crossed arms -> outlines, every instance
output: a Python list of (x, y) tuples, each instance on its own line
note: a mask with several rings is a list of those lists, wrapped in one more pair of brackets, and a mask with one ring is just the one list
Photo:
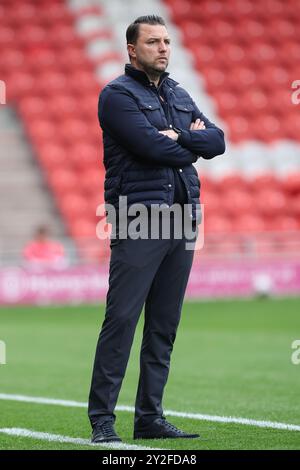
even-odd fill
[[(146, 118), (131, 95), (124, 90), (109, 86), (101, 93), (99, 103), (99, 119), (102, 129), (106, 132), (122, 146), (138, 158), (146, 159), (158, 164), (173, 167), (181, 167), (196, 162), (198, 157), (211, 158), (225, 152), (224, 136), (223, 132), (208, 120), (198, 109), (195, 104), (195, 111), (193, 117), (193, 127), (189, 130), (183, 130), (177, 142), (171, 131), (158, 131)], [(197, 119), (202, 121), (201, 125)]]

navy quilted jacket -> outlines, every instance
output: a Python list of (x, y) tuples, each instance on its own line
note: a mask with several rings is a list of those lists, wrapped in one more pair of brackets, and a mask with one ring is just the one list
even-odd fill
[[(106, 173), (104, 188), (105, 202), (113, 205), (118, 208), (118, 196), (127, 196), (128, 206), (137, 203), (143, 203), (148, 207), (152, 204), (163, 204), (172, 205), (174, 200), (174, 169), (178, 172), (186, 190), (188, 202), (191, 206), (191, 219), (199, 221), (201, 216), (199, 204), (200, 184), (196, 169), (193, 165), (199, 157), (209, 159), (225, 152), (225, 147), (223, 131), (210, 122), (199, 110), (188, 93), (169, 77), (167, 72), (162, 74), (158, 87), (151, 83), (146, 74), (126, 63), (125, 74), (118, 77), (103, 88), (99, 100), (99, 121), (103, 132), (104, 154), (104, 162)], [(174, 126), (182, 131), (177, 142), (159, 133), (160, 130), (165, 130)], [(190, 124), (198, 118), (205, 122), (206, 130), (190, 131)], [(161, 90), (166, 99), (168, 112), (164, 113), (158, 94)]]

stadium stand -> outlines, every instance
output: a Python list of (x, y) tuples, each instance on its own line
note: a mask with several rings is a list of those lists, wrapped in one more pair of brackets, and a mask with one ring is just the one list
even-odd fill
[(297, 0), (267, 0), (261, 3), (247, 0), (152, 0), (146, 3), (116, 0), (106, 1), (20, 0), (3, 0), (0, 7), (2, 26), (0, 31), (1, 77), (7, 84), (7, 103), (17, 109), (35, 156), (58, 209), (68, 235), (72, 238), (82, 259), (89, 262), (108, 258), (108, 241), (100, 241), (95, 237), (96, 206), (103, 202), (103, 177), (101, 132), (97, 120), (97, 103), (99, 92), (105, 83), (120, 73), (127, 58), (124, 40), (126, 27), (132, 19), (141, 14), (157, 12), (166, 17), (174, 43), (172, 54), (176, 80), (187, 80), (187, 88), (206, 114), (225, 128), (228, 144), (227, 155), (210, 162), (200, 162), (198, 169), (202, 184), (201, 202), (205, 204), (205, 247), (200, 256), (262, 255), (299, 252), (300, 210), (300, 109), (291, 102), (291, 82), (299, 76), (300, 43), (299, 38), (300, 10), (296, 7)]

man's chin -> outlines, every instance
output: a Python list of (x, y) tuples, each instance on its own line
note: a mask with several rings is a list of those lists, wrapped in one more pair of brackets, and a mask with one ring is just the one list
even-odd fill
[(163, 73), (167, 68), (168, 64), (169, 63), (165, 62), (158, 65), (156, 64), (154, 68), (153, 66), (153, 70), (157, 72), (158, 73)]

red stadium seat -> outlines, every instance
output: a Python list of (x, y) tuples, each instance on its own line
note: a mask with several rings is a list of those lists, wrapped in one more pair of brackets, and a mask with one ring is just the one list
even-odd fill
[(277, 232), (278, 231), (285, 231), (289, 232), (294, 231), (298, 231), (300, 228), (300, 224), (297, 218), (283, 214), (280, 216), (278, 216), (271, 219), (267, 224), (267, 229), (271, 231)]
[(73, 117), (61, 121), (58, 132), (62, 139), (66, 144), (75, 145), (83, 141), (87, 142), (86, 136), (89, 135), (89, 128), (87, 123), (82, 119), (77, 119)]
[(14, 71), (8, 76), (7, 80), (7, 100), (10, 101), (12, 100), (16, 102), (26, 97), (32, 97), (34, 93), (37, 82), (34, 76), (27, 72), (18, 71)]
[(17, 49), (11, 48), (13, 49), (5, 49), (1, 51), (1, 67), (2, 73), (4, 72), (8, 72), (11, 74), (14, 72), (19, 72), (22, 68), (24, 66), (25, 60), (24, 54), (18, 49)]
[[(8, 23), (7, 27), (6, 25), (1, 25), (0, 32), (0, 47), (1, 53), (5, 50), (13, 49), (13, 48), (15, 44), (15, 36), (16, 36), (14, 28)], [(2, 63), (2, 59), (1, 62), (1, 66), (3, 66)], [(3, 11), (3, 15), (5, 14)]]
[(82, 170), (89, 169), (90, 166), (95, 170), (99, 166), (100, 162), (100, 152), (98, 147), (87, 143), (79, 143), (77, 144), (73, 144), (70, 149), (70, 158), (76, 168), (77, 167), (80, 171)]
[(265, 230), (265, 223), (262, 217), (259, 216), (254, 214), (244, 214), (234, 220), (233, 229), (235, 232), (244, 233), (244, 234), (262, 232)]
[(78, 178), (75, 172), (65, 169), (56, 169), (48, 173), (48, 179), (51, 186), (57, 198), (61, 198), (65, 194), (69, 193), (71, 191), (75, 192), (78, 185)]
[(68, 81), (70, 89), (74, 94), (82, 94), (89, 93), (93, 91), (97, 85), (96, 86), (96, 81), (94, 76), (90, 71), (86, 70), (77, 70), (72, 74)]
[(276, 63), (277, 64), (272, 64), (263, 68), (263, 73), (259, 76), (260, 82), (262, 87), (270, 93), (274, 93), (275, 90), (283, 88), (290, 88), (290, 77), (287, 68), (281, 65)]
[(249, 86), (250, 87), (256, 84), (258, 81), (257, 71), (251, 67), (247, 65), (236, 65), (232, 70), (230, 74), (226, 74), (226, 82), (225, 87), (229, 90), (237, 95), (237, 94), (247, 90)]
[(227, 117), (227, 121), (229, 124), (229, 135), (231, 140), (236, 143), (253, 138), (253, 133), (251, 130), (249, 122), (244, 116), (240, 115), (230, 115)]
[(245, 214), (255, 213), (256, 211), (255, 202), (255, 198), (251, 196), (249, 192), (238, 189), (230, 188), (229, 189), (222, 198), (222, 209), (230, 216), (236, 217)]
[[(61, 53), (57, 55), (57, 62), (56, 66), (61, 70), (63, 70), (67, 73), (71, 74), (75, 70), (90, 70), (92, 65), (88, 58), (85, 54), (82, 45), (75, 44), (71, 44), (67, 46), (63, 43), (61, 46)], [(69, 58), (66, 61), (66, 55)]]
[(47, 42), (47, 31), (43, 28), (39, 26), (29, 23), (23, 22), (18, 30), (17, 36), (17, 40), (20, 46), (24, 49), (28, 48), (46, 46)]
[(256, 205), (259, 212), (263, 215), (269, 217), (273, 217), (277, 215), (286, 213), (288, 200), (283, 192), (272, 189), (264, 189), (256, 194)]
[(33, 142), (41, 143), (42, 142), (49, 142), (56, 137), (56, 129), (54, 124), (51, 120), (35, 118), (28, 120), (26, 124), (28, 133), (31, 138)]
[(99, 184), (96, 190), (92, 193), (88, 195), (88, 202), (90, 209), (90, 210), (95, 216), (97, 209), (98, 208), (99, 208), (98, 213), (98, 215), (104, 215), (105, 211), (104, 195), (104, 191), (103, 184)]
[(293, 195), (300, 194), (300, 172), (296, 172), (290, 174), (283, 180), (282, 185), (285, 191)]
[(63, 25), (72, 26), (74, 19), (69, 10), (65, 6), (62, 2), (53, 2), (45, 2), (38, 10), (38, 19), (41, 24), (46, 27), (52, 26)]
[(253, 178), (249, 184), (250, 184), (251, 191), (255, 194), (260, 191), (269, 190), (280, 190), (280, 186), (281, 184), (277, 177), (274, 174), (270, 173), (264, 173)]
[(37, 88), (38, 93), (42, 95), (55, 95), (59, 93), (63, 93), (68, 91), (68, 84), (65, 75), (62, 73), (54, 71), (47, 71), (41, 73), (39, 79)]
[(226, 2), (207, 0), (196, 2), (192, 0), (165, 0), (171, 11), (173, 19), (181, 30), (185, 44), (193, 54), (195, 66), (205, 80), (207, 90), (212, 96), (218, 107), (218, 111), (228, 126), (228, 136), (235, 144), (248, 140), (256, 140), (268, 143), (283, 139), (300, 141), (300, 120), (296, 118), (296, 114), (291, 102), (291, 82), (299, 76), (300, 50), (300, 11), (296, 3), (271, 0), (262, 3), (245, 0), (230, 0)]
[(290, 197), (289, 202), (288, 208), (288, 212), (296, 218), (299, 223), (300, 221), (300, 193), (299, 193), (295, 196)]
[(275, 116), (271, 114), (259, 114), (256, 118), (252, 125), (253, 133), (257, 139), (265, 142), (269, 143), (275, 140), (279, 140), (280, 137), (281, 123), (280, 119)]
[(73, 94), (65, 93), (59, 93), (55, 95), (55, 99), (52, 98), (52, 96), (46, 97), (47, 103), (47, 109), (51, 117), (57, 121), (58, 120), (66, 121), (67, 119), (76, 117), (80, 117), (81, 111), (80, 107), (78, 105), (78, 101)]
[(56, 62), (57, 60), (57, 54), (47, 46), (43, 47), (39, 46), (33, 47), (29, 50), (27, 52), (26, 65), (28, 69), (33, 74), (40, 73), (44, 71), (50, 72), (56, 70), (57, 66)]
[[(88, 218), (83, 217), (81, 218), (77, 218), (71, 222), (69, 224), (69, 229), (71, 233), (72, 236), (77, 239), (81, 239), (83, 238), (88, 240), (89, 242), (91, 238), (96, 238), (96, 222), (92, 221)], [(97, 239), (98, 243), (102, 243), (98, 240)]]
[(38, 151), (38, 157), (42, 165), (47, 172), (51, 172), (57, 170), (64, 169), (68, 169), (68, 152), (67, 149), (56, 143), (47, 143), (39, 146)]
[(18, 2), (11, 2), (9, 7), (7, 13), (12, 21), (16, 24), (22, 25), (27, 24), (32, 24), (36, 18), (38, 11), (34, 4), (30, 3)]
[(48, 34), (48, 40), (52, 47), (58, 49), (64, 45), (64, 47), (68, 47), (69, 45), (74, 46), (78, 46), (78, 47), (82, 46), (84, 42), (82, 38), (77, 35), (73, 26), (74, 25), (58, 24), (53, 23), (53, 24)]
[(90, 209), (87, 201), (85, 197), (79, 194), (75, 187), (73, 191), (62, 195), (59, 201), (59, 205), (61, 210), (64, 215), (69, 221), (73, 221), (76, 217), (91, 217), (92, 213)]
[(229, 90), (222, 90), (220, 87), (220, 90), (215, 93), (215, 99), (218, 105), (220, 115), (223, 116), (231, 115), (239, 112), (240, 108), (240, 99), (237, 95), (237, 94)]
[(218, 188), (219, 192), (224, 193), (233, 189), (235, 190), (246, 191), (248, 188), (248, 182), (241, 174), (237, 173), (230, 173), (232, 174), (228, 174), (221, 179), (218, 183)]
[(102, 179), (103, 176), (101, 171), (100, 168), (96, 168), (94, 164), (91, 168), (91, 166), (81, 173), (80, 182), (82, 190), (86, 193), (89, 194), (93, 195), (96, 191), (100, 192), (100, 183)]
[(204, 204), (206, 213), (212, 213), (212, 214), (218, 211), (220, 207), (220, 199), (218, 193), (212, 191), (206, 190), (204, 190), (201, 194), (201, 203)]
[(270, 105), (269, 104), (268, 96), (261, 89), (253, 88), (249, 88), (240, 98), (242, 105), (242, 109), (245, 116), (250, 115), (256, 119), (258, 115), (263, 113), (267, 113)]
[(208, 214), (208, 208), (205, 213), (204, 222), (204, 231), (211, 234), (215, 233), (227, 233), (231, 231), (233, 226), (232, 220), (231, 219), (222, 215), (212, 215)]
[(35, 119), (40, 118), (38, 119), (43, 119), (45, 111), (45, 100), (39, 97), (27, 96), (19, 101), (19, 110), (23, 118), (23, 119), (27, 120)]
[(287, 138), (296, 141), (300, 142), (300, 122), (298, 109), (293, 109), (286, 117), (286, 119), (284, 123), (285, 134)]
[(169, 0), (165, 3), (167, 3), (169, 8), (170, 8), (171, 13), (176, 17), (183, 18), (189, 16), (193, 11), (193, 7), (190, 1), (188, 0)]
[(212, 192), (216, 191), (217, 186), (217, 182), (206, 174), (202, 174), (202, 172), (199, 172), (199, 178), (201, 181), (201, 196), (205, 192), (207, 191)]

